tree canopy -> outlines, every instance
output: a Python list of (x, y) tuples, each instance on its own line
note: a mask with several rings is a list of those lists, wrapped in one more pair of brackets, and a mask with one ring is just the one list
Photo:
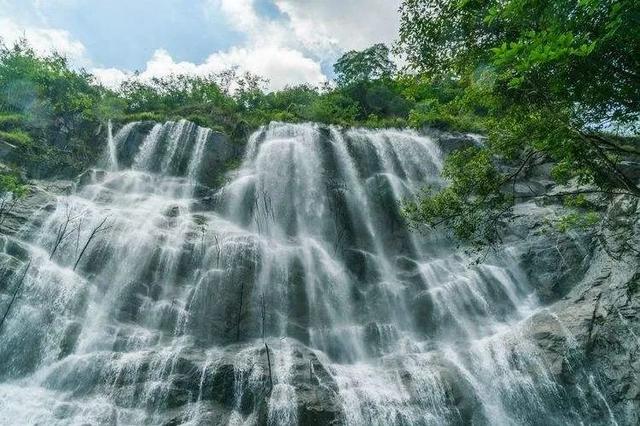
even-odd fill
[(396, 71), (396, 67), (390, 56), (390, 49), (384, 44), (376, 44), (362, 51), (350, 51), (346, 53), (338, 59), (334, 66), (334, 70), (336, 74), (336, 82), (341, 86), (346, 86), (360, 82), (391, 78)]
[[(488, 137), (484, 147), (450, 157), (444, 175), (453, 184), (443, 192), (429, 194), (407, 208), (408, 216), (414, 223), (445, 224), (453, 228), (458, 236), (481, 244), (494, 241), (498, 238), (496, 224), (508, 216), (518, 196), (508, 185), (524, 175), (537, 162), (545, 160), (554, 162), (553, 176), (561, 183), (572, 181), (582, 185), (591, 185), (601, 193), (627, 193), (637, 197), (640, 193), (637, 183), (625, 173), (621, 163), (624, 157), (640, 155), (637, 137), (640, 109), (640, 37), (636, 29), (640, 20), (640, 3), (630, 0), (495, 0), (484, 1), (462, 0), (404, 0), (401, 9), (400, 49), (416, 72), (456, 79), (465, 87), (448, 105), (460, 116), (469, 116)], [(493, 183), (488, 188), (483, 180), (467, 179), (478, 172)], [(512, 167), (502, 171), (496, 166), (496, 159)], [(544, 193), (531, 193), (530, 197), (545, 197)]]

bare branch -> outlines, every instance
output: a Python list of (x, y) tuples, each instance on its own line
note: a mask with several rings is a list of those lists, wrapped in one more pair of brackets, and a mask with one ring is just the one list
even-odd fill
[(270, 359), (269, 348), (266, 342), (265, 341), (265, 346), (268, 364), (270, 388), (273, 389), (273, 383), (272, 374), (271, 363)]
[(262, 325), (261, 334), (264, 341), (265, 338), (265, 329), (266, 309), (264, 296), (264, 292), (262, 292), (261, 295), (261, 313)]
[(73, 270), (75, 271), (86, 250), (96, 235), (101, 232), (105, 231), (111, 228), (111, 226), (105, 226), (108, 219), (108, 216), (103, 219), (103, 221), (93, 229), (74, 265)]
[(0, 322), (0, 332), (2, 329), (2, 327), (10, 311), (12, 306), (14, 303), (21, 288), (28, 271), (31, 265), (31, 259), (27, 265), (19, 281), (16, 285), (12, 298)]
[(65, 215), (66, 213), (65, 221), (58, 228), (51, 253), (49, 259), (51, 260), (62, 242), (68, 238), (76, 229), (74, 228), (69, 229), (69, 225), (76, 218), (72, 216), (72, 211), (67, 204)]

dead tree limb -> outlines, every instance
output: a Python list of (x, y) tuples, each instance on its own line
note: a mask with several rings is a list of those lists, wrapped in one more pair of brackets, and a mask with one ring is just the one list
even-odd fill
[(593, 333), (595, 325), (597, 318), (597, 313), (600, 306), (600, 302), (602, 295), (601, 291), (597, 296), (595, 302), (594, 308), (592, 314), (589, 324), (588, 331), (588, 335), (586, 349), (587, 354), (590, 353), (593, 346)]
[(10, 311), (12, 306), (14, 303), (21, 288), (28, 271), (31, 265), (31, 259), (25, 269), (19, 281), (16, 285), (12, 298), (0, 322), (0, 333), (4, 323)]
[(202, 224), (200, 227), (201, 235), (201, 257), (204, 258), (206, 251), (205, 237), (206, 233), (206, 225)]
[(273, 383), (272, 374), (271, 363), (270, 359), (269, 348), (266, 342), (265, 341), (265, 346), (268, 364), (269, 380), (271, 390), (273, 387)]
[(633, 194), (637, 197), (640, 197), (640, 189), (631, 178), (624, 173), (595, 140), (584, 133), (578, 132), (579, 137), (584, 141), (588, 143), (593, 147), (600, 158), (610, 170), (616, 180), (620, 183), (622, 187)]
[(110, 226), (104, 227), (109, 217), (105, 217), (101, 223), (94, 228), (86, 242), (77, 259), (74, 265), (73, 270), (75, 271), (86, 250), (92, 241), (98, 233), (105, 231), (111, 228)]
[(264, 341), (265, 338), (265, 327), (266, 309), (264, 296), (264, 292), (262, 292), (261, 297), (261, 318), (262, 322), (261, 329), (261, 334)]
[(74, 219), (72, 216), (72, 210), (67, 205), (65, 215), (66, 215), (65, 220), (58, 228), (54, 242), (53, 248), (50, 253), (49, 260), (51, 260), (58, 249), (61, 243), (69, 237), (76, 229), (74, 228), (69, 229), (69, 226)]

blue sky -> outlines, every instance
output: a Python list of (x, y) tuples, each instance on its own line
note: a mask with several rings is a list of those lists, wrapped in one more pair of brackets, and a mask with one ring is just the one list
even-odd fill
[(304, 83), (319, 84), (332, 77), (331, 65), (340, 54), (347, 50), (363, 48), (377, 42), (392, 42), (397, 34), (399, 0), (8, 0), (0, 0), (0, 37), (9, 43), (22, 36), (26, 37), (37, 50), (45, 53), (55, 50), (67, 55), (73, 63), (93, 71), (105, 84), (115, 86), (135, 70), (142, 72), (142, 78), (173, 73), (203, 74), (233, 67), (263, 75), (270, 79), (272, 89), (289, 84)]

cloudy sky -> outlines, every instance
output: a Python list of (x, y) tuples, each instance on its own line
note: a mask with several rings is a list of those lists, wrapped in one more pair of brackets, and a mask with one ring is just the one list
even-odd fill
[(318, 84), (332, 77), (332, 63), (345, 51), (364, 48), (378, 42), (392, 43), (397, 34), (399, 0), (0, 0), (0, 37), (8, 44), (24, 36), (42, 54), (55, 50), (68, 56), (74, 65), (90, 70), (106, 85), (115, 86), (135, 70), (141, 71), (142, 78), (178, 73), (206, 74), (223, 70), (233, 66), (268, 78), (273, 90), (289, 84), (304, 83)]

